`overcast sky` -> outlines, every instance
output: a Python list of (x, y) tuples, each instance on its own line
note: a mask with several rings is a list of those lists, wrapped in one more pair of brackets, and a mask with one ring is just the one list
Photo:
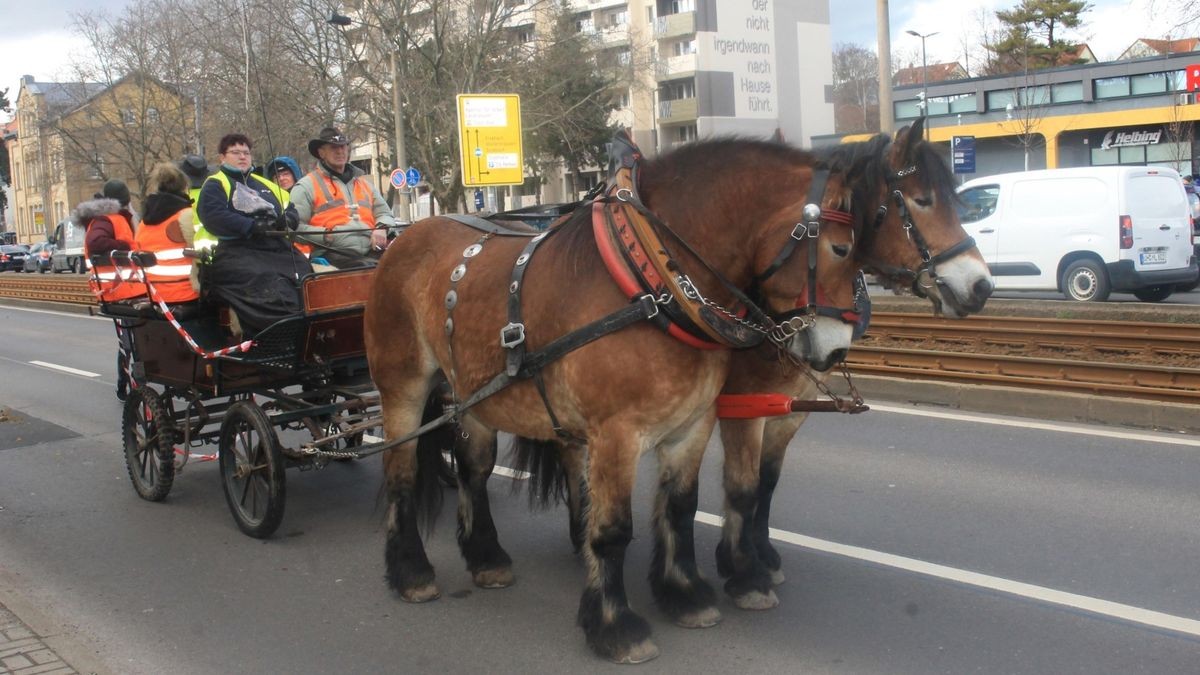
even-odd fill
[[(69, 78), (68, 63), (72, 57), (87, 58), (80, 46), (81, 40), (71, 33), (71, 13), (91, 9), (119, 13), (128, 0), (30, 0), (17, 7), (10, 2), (0, 25), (0, 90), (8, 87), (10, 98), (15, 100), (21, 75), (30, 74), (41, 82)], [(920, 40), (905, 33), (909, 29), (925, 34), (938, 32), (925, 41), (929, 63), (959, 60), (963, 51), (961, 36), (978, 34), (978, 9), (983, 8), (990, 12), (1015, 5), (1017, 0), (890, 0), (892, 51), (910, 55), (919, 61)], [(1094, 8), (1083, 17), (1089, 26), (1088, 34), (1082, 35), (1100, 60), (1113, 59), (1139, 37), (1161, 38), (1169, 33), (1176, 22), (1173, 6), (1177, 4), (1168, 0), (1091, 0)], [(876, 0), (831, 0), (831, 19), (834, 44), (845, 42), (875, 48)], [(723, 2), (744, 2), (749, 0), (719, 0)], [(1174, 37), (1185, 36), (1176, 30)]]

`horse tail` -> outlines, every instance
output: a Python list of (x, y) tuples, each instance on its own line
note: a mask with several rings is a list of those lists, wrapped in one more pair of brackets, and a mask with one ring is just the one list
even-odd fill
[[(417, 471), (415, 485), (415, 497), (420, 528), (428, 534), (433, 530), (444, 501), (442, 486), (456, 486), (456, 481), (453, 461), (455, 444), (459, 436), (457, 424), (447, 423), (420, 436), (417, 442)], [(435, 384), (428, 397), (422, 415), (421, 425), (432, 421), (443, 415), (445, 405), (449, 400), (449, 386), (443, 374), (439, 371)]]
[(547, 508), (553, 504), (561, 504), (567, 500), (567, 471), (563, 461), (563, 452), (568, 450), (560, 440), (540, 440), (517, 436), (513, 438), (512, 447), (513, 468), (517, 471), (529, 473), (527, 481), (512, 481), (512, 492), (520, 491), (522, 482), (527, 485), (530, 508)]

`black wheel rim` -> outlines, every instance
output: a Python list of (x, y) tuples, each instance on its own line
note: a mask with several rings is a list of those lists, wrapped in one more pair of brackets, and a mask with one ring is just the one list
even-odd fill
[(135, 407), (135, 422), (130, 428), (131, 437), (128, 446), (133, 456), (134, 479), (147, 489), (156, 485), (161, 477), (160, 460), (156, 451), (158, 444), (158, 431), (153, 418), (153, 412), (143, 396), (138, 392)]

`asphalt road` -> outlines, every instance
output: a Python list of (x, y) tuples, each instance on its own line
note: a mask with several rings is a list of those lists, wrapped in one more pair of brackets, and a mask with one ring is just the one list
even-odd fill
[[(856, 417), (814, 415), (791, 449), (773, 515), (788, 581), (778, 589), (781, 606), (769, 612), (743, 613), (722, 598), (723, 623), (708, 630), (675, 628), (653, 607), (645, 579), (651, 543), (647, 528), (654, 476), (653, 457), (644, 457), (636, 503), (637, 533), (626, 567), (631, 601), (651, 621), (663, 656), (645, 669), (695, 673), (964, 673), (1196, 673), (1200, 652), (1200, 438), (940, 413), (876, 403), (875, 411)], [(494, 478), (492, 494), (501, 539), (516, 562), (517, 585), (497, 592), (474, 589), (453, 543), (452, 494), (439, 526), (426, 541), (445, 596), (431, 605), (408, 606), (388, 593), (383, 578), (379, 461), (335, 465), (318, 472), (288, 472), (287, 513), (277, 536), (264, 542), (242, 536), (226, 509), (215, 464), (189, 464), (164, 504), (145, 503), (133, 493), (121, 459), (111, 326), (97, 319), (0, 307), (0, 404), (18, 412), (18, 422), (0, 424), (0, 580), (60, 624), (66, 636), (96, 656), (93, 668), (123, 673), (560, 672), (610, 668), (590, 654), (573, 620), (585, 571), (570, 550), (563, 511), (530, 512), (510, 479)], [(712, 580), (718, 528), (704, 523), (720, 512), (719, 453), (715, 446), (706, 457), (697, 538), (701, 570)]]

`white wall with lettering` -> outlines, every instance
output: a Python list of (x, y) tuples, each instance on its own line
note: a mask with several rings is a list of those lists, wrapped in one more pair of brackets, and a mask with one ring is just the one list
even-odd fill
[(778, 64), (776, 57), (774, 0), (739, 0), (732, 2), (721, 2), (716, 5), (718, 33), (700, 31), (697, 35), (699, 65), (702, 70), (729, 72), (733, 74), (733, 95), (736, 117), (742, 119), (775, 119), (779, 114), (778, 90), (776, 74)]

